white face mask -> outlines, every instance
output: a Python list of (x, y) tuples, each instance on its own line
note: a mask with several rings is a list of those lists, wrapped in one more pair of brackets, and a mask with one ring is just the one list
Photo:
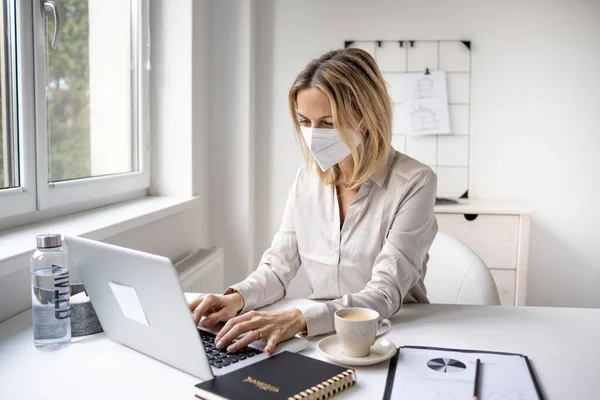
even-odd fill
[(305, 127), (301, 127), (301, 131), (308, 147), (322, 171), (326, 171), (334, 165), (338, 163), (350, 155), (351, 151), (341, 139), (335, 129), (311, 128)]

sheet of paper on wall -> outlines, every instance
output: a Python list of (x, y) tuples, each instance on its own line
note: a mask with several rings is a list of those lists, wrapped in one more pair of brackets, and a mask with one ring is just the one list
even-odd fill
[(404, 75), (402, 83), (403, 99), (403, 109), (404, 133), (409, 136), (450, 134), (449, 114), (447, 90), (446, 75), (444, 71), (437, 71), (429, 74), (421, 73), (409, 73)]

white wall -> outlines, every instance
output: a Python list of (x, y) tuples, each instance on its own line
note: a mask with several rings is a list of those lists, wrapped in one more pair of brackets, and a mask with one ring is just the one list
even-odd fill
[(600, 307), (600, 208), (595, 204), (600, 194), (600, 96), (600, 2), (591, 0), (511, 1), (471, 1), (413, 0), (408, 1), (308, 0), (257, 1), (256, 62), (256, 182), (255, 201), (256, 209), (255, 264), (269, 243), (280, 222), (288, 188), (302, 159), (294, 138), (287, 108), (287, 92), (295, 76), (312, 57), (330, 49), (341, 47), (345, 39), (463, 39), (472, 41), (471, 197), (525, 199), (536, 213), (532, 223), (528, 304), (591, 307)]
[(229, 285), (241, 280), (247, 275), (251, 265), (252, 255), (253, 214), (252, 209), (254, 170), (252, 104), (251, 100), (252, 92), (254, 17), (254, 1), (221, 0), (209, 2), (210, 30), (210, 127), (208, 135), (209, 144), (210, 176), (209, 180), (210, 238), (212, 244), (225, 249), (225, 283)]

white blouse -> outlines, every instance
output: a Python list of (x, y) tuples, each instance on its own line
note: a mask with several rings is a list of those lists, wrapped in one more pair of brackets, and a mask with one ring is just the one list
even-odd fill
[(299, 308), (306, 320), (309, 337), (334, 331), (333, 315), (337, 309), (348, 307), (366, 307), (379, 311), (381, 318), (388, 318), (397, 312), (404, 302), (428, 302), (423, 281), (426, 271), (429, 249), (437, 232), (437, 224), (434, 213), (437, 177), (429, 167), (391, 148), (385, 169), (362, 185), (348, 209), (341, 230), (339, 207), (335, 185), (322, 185), (316, 173), (307, 175), (304, 167), (300, 169), (290, 191), (280, 229), (275, 235), (271, 246), (264, 254), (258, 268), (243, 281), (231, 287), (242, 295), (245, 301), (244, 312), (273, 303), (284, 297), (289, 284), (301, 266), (305, 269), (311, 291), (310, 299), (329, 300)]

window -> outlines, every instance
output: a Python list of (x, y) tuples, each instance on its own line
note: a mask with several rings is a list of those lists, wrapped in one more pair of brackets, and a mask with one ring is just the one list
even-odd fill
[(1, 50), (1, 100), (2, 136), (0, 140), (0, 217), (19, 214), (77, 203), (113, 199), (124, 194), (143, 191), (149, 187), (149, 137), (148, 116), (149, 94), (149, 47), (148, 0), (60, 0), (32, 1), (5, 0), (2, 5), (2, 28), (5, 40)]

